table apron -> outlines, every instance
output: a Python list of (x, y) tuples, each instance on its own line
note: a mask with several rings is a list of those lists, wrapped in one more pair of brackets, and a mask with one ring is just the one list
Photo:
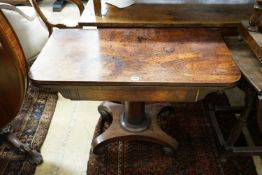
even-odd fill
[(51, 87), (58, 91), (66, 98), (74, 100), (83, 100), (114, 101), (125, 101), (148, 102), (165, 101), (180, 102), (195, 102), (203, 99), (209, 93), (217, 91), (226, 89), (226, 87), (152, 87), (148, 86), (144, 87), (138, 87), (108, 86), (83, 86), (79, 87), (71, 88), (61, 87)]

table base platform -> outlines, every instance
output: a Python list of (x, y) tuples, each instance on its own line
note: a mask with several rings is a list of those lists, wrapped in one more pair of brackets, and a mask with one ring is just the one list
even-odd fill
[[(103, 133), (93, 139), (92, 144), (92, 149), (93, 153), (97, 154), (101, 154), (108, 144), (116, 141), (120, 141), (139, 140), (153, 142), (161, 145), (169, 151), (173, 151), (178, 147), (178, 142), (173, 138), (164, 132), (159, 126), (157, 122), (157, 118), (163, 106), (158, 104), (150, 104), (145, 107), (145, 103), (141, 102), (125, 102), (125, 105), (111, 102), (103, 102), (98, 108), (99, 111), (103, 120), (108, 120), (112, 122), (109, 128)], [(168, 104), (167, 107), (168, 110)]]

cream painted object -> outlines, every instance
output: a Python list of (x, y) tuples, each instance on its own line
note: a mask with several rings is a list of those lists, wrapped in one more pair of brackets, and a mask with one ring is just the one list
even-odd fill
[(32, 19), (33, 20), (29, 20), (24, 17), (18, 13), (14, 11), (10, 10), (3, 10), (4, 13), (8, 20), (11, 24), (15, 32), (16, 33), (22, 47), (27, 61), (30, 61), (34, 59), (39, 53), (44, 46), (48, 39), (49, 35), (47, 28), (42, 24), (40, 20), (37, 16), (33, 7), (23, 6), (18, 6), (17, 8), (19, 9)]
[(95, 127), (100, 115), (97, 111), (97, 107), (102, 102), (92, 101), (72, 101), (64, 98), (59, 94), (58, 100), (57, 104), (47, 136), (41, 150), (42, 155), (44, 160), (43, 164), (37, 167), (35, 175), (86, 175), (87, 167), (91, 145), (92, 140)]
[(124, 8), (129, 6), (135, 3), (137, 1), (133, 0), (105, 0), (106, 3), (110, 4), (119, 8)]

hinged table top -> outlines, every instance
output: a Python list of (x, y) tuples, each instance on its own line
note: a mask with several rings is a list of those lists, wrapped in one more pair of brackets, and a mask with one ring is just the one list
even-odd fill
[(139, 29), (133, 28), (131, 29), (99, 29), (81, 30), (77, 29), (55, 30), (30, 70), (30, 78), (36, 83), (40, 85), (62, 85), (83, 86), (87, 85), (95, 86), (97, 85), (146, 86), (229, 86), (234, 84), (240, 79), (240, 73), (232, 58), (231, 54), (218, 31), (207, 29), (185, 29), (181, 28), (173, 29)]

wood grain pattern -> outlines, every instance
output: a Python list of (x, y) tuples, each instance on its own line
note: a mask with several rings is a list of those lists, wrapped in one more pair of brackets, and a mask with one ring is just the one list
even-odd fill
[(5, 3), (11, 4), (14, 5), (29, 5), (30, 4), (28, 0), (1, 0), (0, 2)]
[[(239, 80), (240, 76), (239, 70), (233, 61), (231, 55), (218, 32), (206, 29), (110, 29), (88, 30), (68, 30), (56, 30), (31, 68), (30, 75), (33, 82), (41, 87), (54, 88), (60, 91), (65, 98), (87, 100), (136, 101), (197, 101), (203, 99), (207, 93), (232, 86)], [(132, 80), (132, 77), (139, 77), (139, 80)]]
[(247, 31), (249, 30), (247, 29), (249, 25), (248, 21), (242, 21), (240, 26), (239, 29), (241, 35), (244, 39), (255, 54), (260, 61), (262, 62), (262, 34), (258, 32)]
[[(101, 29), (99, 30), (57, 30), (48, 42), (31, 69), (31, 79), (41, 85), (46, 84), (61, 84), (73, 86), (90, 85), (97, 85), (146, 86), (186, 86), (228, 86), (232, 85), (239, 80), (240, 74), (237, 67), (232, 59), (231, 55), (218, 32), (206, 29), (201, 29), (197, 30), (193, 29)], [(139, 77), (138, 81), (134, 80)]]
[(95, 1), (96, 7), (98, 9), (100, 6), (101, 10), (97, 10), (95, 14), (94, 2), (91, 0), (87, 4), (85, 10), (82, 15), (79, 21), (79, 25), (84, 26), (112, 27), (237, 27), (241, 20), (247, 20), (251, 16), (253, 9), (253, 4), (184, 4), (140, 4), (138, 3), (123, 9), (119, 9), (111, 5), (107, 4), (99, 4), (99, 0)]
[(51, 87), (61, 92), (64, 97), (69, 99), (76, 100), (97, 100), (101, 101), (105, 100), (110, 101), (125, 101), (125, 100), (142, 102), (146, 101), (151, 102), (159, 101), (166, 102), (164, 101), (183, 102), (194, 102), (202, 100), (206, 95), (212, 92), (225, 89), (225, 86), (217, 87), (192, 87), (160, 86), (154, 85), (156, 86), (88, 86), (87, 84), (80, 86), (81, 85), (75, 86), (66, 86), (63, 82), (59, 85), (50, 85), (41, 84), (41, 87)]
[(145, 101), (188, 101), (194, 99), (196, 101), (212, 90), (217, 90), (226, 88), (235, 85), (240, 78), (240, 73), (236, 65), (233, 61), (231, 55), (218, 31), (203, 29), (134, 29), (109, 29), (77, 30), (79, 29), (58, 30), (54, 31), (44, 48), (30, 70), (30, 77), (33, 82), (39, 86), (48, 87), (59, 90), (65, 96), (73, 99), (98, 100), (106, 100), (125, 101), (125, 108), (119, 104), (113, 104), (109, 106), (113, 116), (112, 123), (109, 129), (97, 137), (92, 141), (93, 153), (100, 153), (107, 144), (115, 141), (124, 140), (143, 140), (153, 142), (175, 149), (178, 145), (177, 141), (163, 132), (157, 123), (156, 117), (159, 110), (157, 107), (150, 110), (145, 110)]
[(262, 77), (260, 69), (262, 65), (262, 63), (258, 60), (256, 56), (249, 47), (242, 39), (242, 41), (237, 38), (233, 37), (228, 37), (224, 39), (228, 47), (232, 53), (234, 59), (244, 77), (249, 81), (259, 94), (261, 94), (262, 92)]
[(257, 122), (260, 130), (262, 133), (262, 106), (261, 102), (262, 98), (261, 99), (262, 89), (262, 74), (260, 70), (262, 65), (262, 63), (258, 60), (256, 56), (245, 42), (234, 37), (230, 37), (232, 38), (226, 38), (225, 40), (227, 44), (233, 55), (234, 60), (235, 60), (239, 67), (243, 75), (248, 82), (254, 87), (257, 92), (258, 96), (257, 111)]
[(23, 101), (26, 92), (27, 84), (27, 76), (28, 70), (24, 55), (20, 44), (10, 25), (1, 10), (0, 13), (0, 45), (1, 43), (0, 52), (0, 128), (4, 126), (14, 119), (19, 111)]

